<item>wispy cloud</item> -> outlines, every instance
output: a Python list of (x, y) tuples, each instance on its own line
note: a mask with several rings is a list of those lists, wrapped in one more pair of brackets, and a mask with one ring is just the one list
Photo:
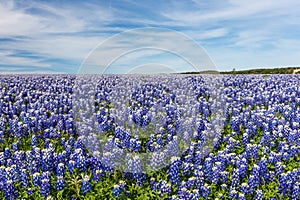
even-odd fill
[[(42, 63), (42, 59), (32, 59), (26, 56), (19, 56), (16, 52), (10, 51), (1, 51), (0, 54), (0, 65), (15, 65), (17, 62), (19, 66), (32, 66), (45, 67), (49, 67), (51, 66), (50, 64)], [(5, 67), (8, 68), (9, 71), (9, 67)]]
[[(58, 70), (63, 70), (62, 66), (67, 63), (56, 63), (47, 62), (47, 60), (69, 60), (74, 62), (78, 65), (74, 67), (73, 72), (77, 70), (79, 64), (87, 53), (98, 43), (108, 36), (104, 33), (92, 34), (93, 31), (97, 30), (93, 21), (96, 20), (99, 27), (99, 31), (101, 31), (101, 25), (109, 22), (112, 18), (109, 12), (99, 5), (89, 5), (91, 4), (77, 5), (69, 4), (61, 6), (32, 1), (26, 1), (26, 4), (19, 5), (17, 2), (9, 1), (0, 4), (0, 38), (4, 38), (1, 42), (1, 48), (3, 52), (1, 55), (0, 65), (7, 66), (7, 69), (10, 65), (21, 66), (28, 66), (28, 68), (24, 67), (22, 71), (36, 67), (37, 70), (42, 67), (51, 67)], [(8, 51), (26, 51), (31, 53), (36, 58), (14, 55), (3, 53)], [(87, 36), (84, 34), (91, 34)]]
[[(81, 69), (81, 73), (100, 73), (104, 72), (111, 73), (125, 73), (128, 71), (128, 67), (133, 67), (137, 65), (144, 66), (143, 64), (155, 63), (160, 64), (163, 66), (167, 65), (176, 71), (183, 68), (188, 71), (216, 70), (216, 67), (204, 49), (195, 41), (183, 34), (174, 30), (158, 28), (143, 28), (139, 29), (136, 29), (121, 33), (105, 41), (95, 49), (85, 62)], [(119, 70), (120, 66), (124, 66), (124, 70)], [(112, 69), (116, 66), (118, 70)], [(109, 67), (109, 72), (107, 69)]]
[[(216, 0), (209, 1), (193, 0), (185, 2), (179, 1), (159, 1), (155, 2), (127, 1), (93, 1), (65, 1), (61, 2), (51, 1), (27, 0), (23, 1), (0, 1), (0, 72), (31, 72), (35, 71), (60, 72), (69, 72), (76, 73), (81, 63), (93, 48), (113, 35), (133, 28), (152, 27), (159, 27), (166, 28), (183, 33), (204, 47), (220, 70), (229, 70), (234, 67), (238, 69), (254, 67), (289, 65), (299, 65), (300, 40), (299, 36), (300, 26), (300, 14), (298, 10), (300, 2), (296, 0), (280, 0), (276, 1), (270, 0), (261, 1), (257, 0), (247, 0), (243, 1), (235, 0), (220, 1)], [(130, 65), (145, 66), (155, 60), (158, 65), (171, 65), (179, 67), (185, 63), (160, 54), (141, 52), (130, 53), (130, 58), (119, 60), (119, 65), (124, 67)], [(129, 46), (134, 47), (139, 42), (146, 46), (158, 44), (165, 47), (182, 53), (196, 55), (202, 52), (189, 51), (183, 42), (174, 41), (163, 36), (152, 39), (146, 35), (134, 38)], [(117, 55), (125, 49), (116, 41), (106, 48), (107, 52), (102, 52), (103, 60), (110, 58), (109, 55)]]
[(168, 18), (182, 24), (194, 25), (199, 24), (197, 25), (230, 20), (239, 21), (247, 19), (256, 19), (270, 17), (295, 14), (298, 10), (297, 8), (300, 4), (298, 0), (288, 0), (286, 1), (282, 0), (274, 1), (270, 0), (260, 1), (255, 1), (247, 0), (243, 1), (235, 0), (228, 1), (224, 1), (227, 3), (221, 3), (221, 8), (217, 9), (216, 8), (218, 4), (212, 4), (216, 7), (210, 7), (208, 10), (205, 6), (210, 3), (204, 3), (204, 1), (194, 1), (198, 9), (190, 9), (184, 10), (180, 9), (184, 3), (178, 4), (174, 7), (170, 7), (168, 11), (164, 12), (163, 15)]

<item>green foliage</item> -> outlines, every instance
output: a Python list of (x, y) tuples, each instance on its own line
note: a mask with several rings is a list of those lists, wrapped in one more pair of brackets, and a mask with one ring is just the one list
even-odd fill
[[(220, 74), (267, 74), (265, 75), (272, 74), (293, 74), (293, 72), (294, 70), (300, 68), (298, 67), (289, 67), (287, 68), (273, 68), (267, 69), (269, 68), (256, 69), (244, 70), (238, 71), (234, 70), (225, 72), (220, 72)], [(269, 76), (264, 76), (262, 77), (266, 78)]]

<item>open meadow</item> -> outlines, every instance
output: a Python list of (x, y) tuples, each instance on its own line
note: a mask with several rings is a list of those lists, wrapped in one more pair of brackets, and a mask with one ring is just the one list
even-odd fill
[(0, 198), (13, 199), (112, 199), (241, 199), (289, 199), (298, 200), (300, 196), (300, 75), (218, 75), (208, 78), (203, 75), (178, 75), (136, 76), (104, 75), (93, 81), (95, 92), (81, 95), (87, 91), (85, 84), (76, 80), (75, 75), (1, 75), (0, 80)]

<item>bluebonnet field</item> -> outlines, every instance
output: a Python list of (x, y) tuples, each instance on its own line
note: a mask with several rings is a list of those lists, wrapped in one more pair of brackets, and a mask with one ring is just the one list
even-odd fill
[[(202, 75), (179, 75), (174, 78), (161, 76), (155, 77), (139, 77), (142, 81), (138, 82), (137, 78), (133, 81), (123, 76), (102, 76), (95, 82), (97, 91), (94, 96), (94, 114), (97, 134), (104, 136), (105, 142), (100, 137), (98, 141), (95, 133), (88, 137), (80, 124), (83, 119), (88, 118), (91, 113), (84, 113), (85, 99), (77, 102), (73, 100), (79, 97), (73, 94), (76, 77), (72, 75), (1, 75), (0, 80), (1, 87), (0, 94), (0, 198), (13, 199), (21, 198), (28, 199), (108, 199), (116, 198), (129, 199), (287, 199), (299, 200), (300, 194), (300, 76), (284, 75), (261, 76), (257, 75), (216, 76), (212, 82), (218, 83), (215, 88), (208, 87)], [(141, 157), (146, 152), (152, 153), (148, 161)], [(122, 101), (123, 95), (129, 95), (129, 101)], [(119, 82), (124, 86), (116, 88)], [(217, 95), (214, 91), (219, 91), (221, 98)], [(113, 154), (116, 147), (119, 153)], [(126, 155), (126, 159), (119, 156)]]

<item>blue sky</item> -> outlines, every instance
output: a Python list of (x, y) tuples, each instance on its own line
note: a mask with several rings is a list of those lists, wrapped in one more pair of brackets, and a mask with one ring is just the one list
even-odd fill
[[(136, 28), (152, 27), (165, 28), (182, 33), (194, 41), (206, 51), (218, 70), (247, 69), (252, 68), (292, 66), (300, 66), (300, 1), (296, 0), (232, 0), (218, 1), (214, 0), (208, 1), (203, 0), (181, 1), (158, 0), (154, 1), (132, 1), (126, 0), (120, 1), (116, 0), (112, 1), (39, 1), (25, 0), (23, 1), (0, 1), (0, 73), (77, 73), (81, 64), (88, 55), (97, 45), (113, 35)], [(135, 59), (120, 59), (120, 65), (147, 65), (153, 61), (164, 66), (174, 64), (175, 59), (168, 55), (162, 59), (161, 55), (156, 57), (150, 52), (144, 54), (140, 52), (137, 64)], [(153, 60), (140, 59), (144, 56)], [(161, 42), (159, 37), (156, 42)], [(183, 46), (179, 42), (178, 47)]]

